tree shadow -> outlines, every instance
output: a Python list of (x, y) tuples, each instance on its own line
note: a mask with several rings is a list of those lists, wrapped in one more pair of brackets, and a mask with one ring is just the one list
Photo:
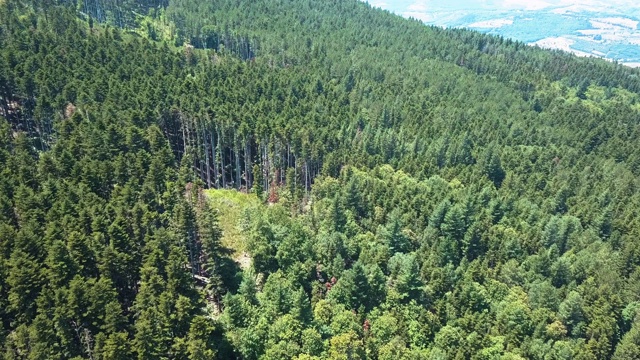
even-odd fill
[(242, 272), (243, 270), (239, 263), (234, 260), (232, 256), (233, 254), (233, 250), (225, 247), (220, 247), (220, 273), (224, 285), (227, 290), (232, 293), (236, 293), (238, 291), (240, 284), (242, 280)]

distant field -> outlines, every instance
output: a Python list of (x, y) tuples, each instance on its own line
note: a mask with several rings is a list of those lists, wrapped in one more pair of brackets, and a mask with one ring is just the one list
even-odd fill
[(412, 17), (422, 20), (426, 24), (445, 27), (467, 28), (494, 35), (498, 35), (547, 48), (569, 51), (581, 56), (603, 57), (633, 66), (640, 63), (640, 4), (613, 2), (585, 1), (579, 4), (567, 6), (553, 6), (546, 2), (523, 2), (514, 1), (497, 4), (471, 0), (461, 0), (444, 4), (434, 1), (387, 0), (370, 2), (375, 6), (381, 7), (406, 17)]

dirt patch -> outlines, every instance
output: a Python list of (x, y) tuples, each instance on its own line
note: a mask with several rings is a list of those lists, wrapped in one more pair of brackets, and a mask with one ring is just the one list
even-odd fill
[(235, 261), (239, 264), (240, 268), (244, 270), (248, 269), (251, 265), (252, 260), (250, 256), (245, 252), (243, 252), (240, 256), (235, 259)]

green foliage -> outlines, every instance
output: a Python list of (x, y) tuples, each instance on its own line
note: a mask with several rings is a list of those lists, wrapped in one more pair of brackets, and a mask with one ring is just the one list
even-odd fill
[(543, 50), (470, 31), (434, 28), (384, 12), (360, 1), (262, 0), (0, 1), (0, 351), (2, 359), (366, 359), (468, 358), (473, 359), (638, 359), (638, 309), (640, 285), (639, 157), (640, 72), (620, 65)]

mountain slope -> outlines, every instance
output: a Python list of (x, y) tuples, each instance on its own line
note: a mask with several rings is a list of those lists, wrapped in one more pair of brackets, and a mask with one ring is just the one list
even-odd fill
[[(35, 3), (7, 0), (0, 5), (0, 313), (3, 358), (183, 359), (448, 358), (629, 358), (638, 353), (638, 272), (640, 137), (639, 72), (596, 59), (582, 59), (472, 32), (427, 27), (355, 1), (172, 1), (147, 5), (148, 14), (141, 14), (141, 3), (118, 3), (110, 10), (128, 21), (96, 16), (105, 2), (93, 1), (89, 14), (71, 2)], [(254, 193), (268, 205), (234, 210), (233, 218), (217, 219), (204, 188), (233, 188)], [(221, 231), (234, 225), (241, 231), (252, 266), (244, 270), (229, 257)]]

